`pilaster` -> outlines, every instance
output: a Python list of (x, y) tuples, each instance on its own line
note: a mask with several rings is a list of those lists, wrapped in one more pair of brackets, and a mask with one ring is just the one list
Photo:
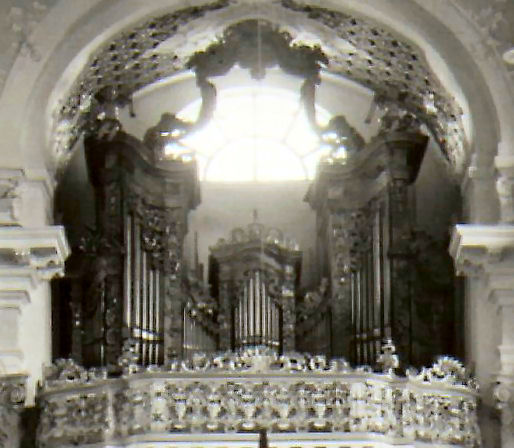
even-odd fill
[(59, 226), (50, 226), (33, 228), (8, 226), (0, 228), (0, 371), (10, 374), (23, 372), (29, 374), (27, 395), (29, 404), (32, 402), (36, 383), (41, 377), (43, 364), (49, 364), (51, 360), (51, 322), (49, 281), (56, 276), (62, 275), (64, 271), (64, 262), (69, 252), (63, 228)]
[[(514, 421), (513, 417), (514, 405), (514, 225), (469, 225), (456, 225), (453, 233), (450, 249), (458, 274), (469, 277), (468, 300), (475, 300), (474, 309), (469, 311), (476, 314), (468, 317), (470, 327), (467, 336), (478, 346), (468, 351), (467, 358), (474, 362), (477, 375), (484, 391), (483, 402), (494, 406), (499, 412), (501, 428), (502, 446), (507, 447), (514, 446)], [(476, 313), (479, 308), (482, 312)]]
[(495, 168), (492, 163), (486, 164), (480, 163), (474, 155), (470, 166), (468, 167), (461, 186), (462, 195), (464, 199), (464, 212), (469, 222), (478, 223), (496, 223), (498, 220), (499, 207), (498, 196), (496, 188), (496, 180), (497, 174)]
[(41, 379), (43, 364), (49, 364), (51, 360), (51, 302), (49, 283), (52, 278), (63, 274), (65, 261), (69, 252), (64, 230), (61, 226), (48, 226), (52, 213), (51, 200), (53, 189), (53, 182), (46, 170), (29, 172), (19, 169), (0, 169), (0, 375), (17, 375), (22, 374), (27, 376), (27, 404), (32, 405), (36, 384)]

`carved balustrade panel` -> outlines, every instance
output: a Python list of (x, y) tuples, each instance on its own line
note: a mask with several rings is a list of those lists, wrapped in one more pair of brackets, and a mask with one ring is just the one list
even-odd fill
[(0, 375), (0, 446), (8, 448), (20, 446), (24, 433), (21, 423), (21, 413), (24, 407), (26, 395), (26, 382), (27, 376), (20, 374), (11, 374), (9, 375)]
[(45, 447), (55, 447), (73, 444), (115, 444), (134, 436), (143, 436), (145, 441), (160, 440), (172, 441), (185, 435), (254, 432), (264, 428), (271, 433), (303, 433), (330, 434), (342, 442), (357, 434), (364, 440), (386, 443), (392, 446), (418, 442), (474, 447), (481, 445), (476, 418), (477, 390), (459, 363), (449, 358), (442, 358), (429, 369), (408, 372), (407, 377), (396, 376), (387, 356), (382, 361), (385, 373), (374, 373), (368, 368), (351, 368), (342, 358), (329, 361), (323, 356), (311, 356), (295, 353), (279, 356), (272, 350), (250, 349), (239, 353), (228, 352), (209, 355), (195, 355), (191, 360), (175, 361), (163, 367), (140, 368), (119, 378), (106, 379), (97, 373), (63, 364), (46, 383), (40, 398), (42, 413), (39, 430), (39, 444)]

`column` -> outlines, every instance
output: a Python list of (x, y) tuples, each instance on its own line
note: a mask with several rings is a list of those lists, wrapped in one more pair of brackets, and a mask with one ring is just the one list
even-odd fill
[(392, 337), (402, 361), (408, 364), (412, 362), (412, 310), (413, 306), (412, 269), (412, 256), (410, 246), (412, 235), (412, 225), (410, 217), (408, 190), (411, 174), (408, 163), (409, 156), (408, 152), (414, 149), (415, 145), (408, 141), (394, 142), (388, 144), (388, 171), (391, 178), (388, 188), (387, 205), (389, 225), (390, 243), (388, 255), (390, 266), (390, 297)]
[(65, 260), (70, 252), (62, 226), (49, 226), (52, 210), (53, 182), (45, 171), (13, 169), (0, 169), (0, 367), (0, 375), (21, 374), (27, 376), (27, 405), (33, 405), (36, 385), (42, 377), (43, 365), (51, 363), (51, 302), (49, 282), (52, 278), (63, 274)]

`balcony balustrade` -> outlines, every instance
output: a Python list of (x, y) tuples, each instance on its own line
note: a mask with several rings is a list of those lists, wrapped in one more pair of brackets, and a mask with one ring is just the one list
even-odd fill
[(451, 446), (480, 447), (480, 437), (477, 421), (477, 387), (459, 362), (443, 356), (431, 367), (416, 371), (408, 369), (405, 376), (394, 373), (399, 361), (393, 349), (382, 353), (378, 358), (379, 373), (367, 366), (353, 368), (344, 360), (294, 353), (279, 355), (269, 348), (255, 347), (236, 353), (196, 354), (192, 359), (172, 361), (165, 366), (137, 366), (137, 357), (126, 351), (119, 360), (124, 372), (117, 377), (108, 377), (104, 369), (84, 369), (70, 360), (60, 360), (48, 370), (47, 377), (39, 395), (41, 413), (38, 440), (41, 447), (57, 447), (74, 445), (125, 446), (163, 442), (178, 444), (189, 443), (216, 446), (257, 446), (256, 433), (266, 429), (270, 446), (303, 445), (351, 447), (424, 446)]

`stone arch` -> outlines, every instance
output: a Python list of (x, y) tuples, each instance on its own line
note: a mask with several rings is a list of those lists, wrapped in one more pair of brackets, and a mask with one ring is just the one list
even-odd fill
[[(51, 116), (57, 100), (68, 90), (93, 51), (126, 26), (158, 14), (205, 3), (197, 2), (174, 1), (172, 6), (163, 0), (146, 4), (133, 0), (106, 3), (99, 0), (92, 0), (70, 9), (64, 2), (57, 3), (35, 30), (32, 37), (43, 57), (38, 63), (25, 56), (19, 56), (11, 70), (0, 103), (0, 122), (4, 123), (4, 139), (6, 146), (3, 156), (6, 166), (21, 167), (35, 172), (48, 171), (53, 178), (56, 167), (55, 159), (51, 154)], [(353, 12), (361, 17), (368, 17), (389, 29), (396, 29), (423, 50), (433, 68), (436, 60), (451, 61), (448, 67), (434, 67), (444, 70), (462, 90), (464, 99), (468, 104), (471, 117), (471, 149), (477, 166), (490, 167), (499, 143), (508, 149), (514, 141), (514, 132), (507, 122), (512, 114), (512, 91), (497, 58), (487, 60), (473, 57), (471, 53), (479, 47), (481, 55), (487, 51), (478, 30), (470, 26), (469, 20), (463, 17), (453, 4), (441, 5), (430, 11), (419, 2), (397, 1), (378, 4), (370, 1), (359, 2), (352, 0), (343, 5), (334, 1), (310, 3), (337, 11)], [(260, 11), (253, 2), (241, 0), (232, 15), (218, 17), (218, 23), (233, 22), (242, 18), (259, 16)], [(8, 122), (27, 123), (23, 126), (7, 126)], [(282, 16), (278, 15), (274, 18), (280, 23)], [(291, 27), (295, 23), (285, 23)]]

